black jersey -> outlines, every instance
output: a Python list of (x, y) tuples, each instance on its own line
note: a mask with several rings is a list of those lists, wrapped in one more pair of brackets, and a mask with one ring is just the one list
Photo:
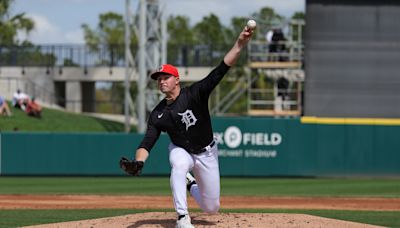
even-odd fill
[(139, 147), (144, 148), (150, 152), (161, 132), (167, 132), (173, 144), (183, 148), (190, 153), (196, 153), (211, 143), (213, 139), (213, 134), (208, 106), (208, 99), (211, 92), (222, 79), (229, 69), (229, 66), (222, 61), (215, 69), (210, 72), (208, 76), (188, 87), (181, 88), (180, 93), (174, 102), (168, 105), (166, 99), (163, 99), (150, 114), (148, 122), (147, 131)]

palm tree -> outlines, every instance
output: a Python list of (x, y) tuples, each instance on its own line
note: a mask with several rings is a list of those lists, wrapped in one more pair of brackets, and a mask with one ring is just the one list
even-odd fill
[(33, 30), (34, 26), (34, 22), (29, 18), (26, 17), (25, 13), (21, 13), (16, 15), (11, 15), (10, 10), (14, 0), (0, 0), (0, 44), (3, 45), (12, 45), (21, 43), (17, 39), (17, 35), (18, 31), (22, 31), (28, 33)]

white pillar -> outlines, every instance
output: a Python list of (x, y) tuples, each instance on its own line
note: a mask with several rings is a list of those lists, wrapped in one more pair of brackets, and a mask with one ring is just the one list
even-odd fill
[(146, 65), (146, 36), (147, 32), (146, 25), (146, 12), (147, 4), (146, 0), (141, 0), (140, 3), (139, 26), (139, 62), (138, 66), (139, 70), (139, 79), (137, 84), (138, 88), (138, 95), (137, 99), (138, 105), (138, 133), (144, 133), (146, 129), (145, 120), (146, 115), (145, 104), (145, 95), (147, 70)]
[(66, 84), (66, 109), (69, 111), (79, 113), (82, 111), (82, 96), (81, 83), (78, 81), (67, 81)]

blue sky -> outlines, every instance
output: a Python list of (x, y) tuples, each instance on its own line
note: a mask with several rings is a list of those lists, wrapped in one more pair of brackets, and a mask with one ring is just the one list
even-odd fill
[[(36, 22), (36, 29), (30, 35), (30, 40), (37, 44), (84, 43), (81, 24), (85, 23), (90, 25), (92, 28), (96, 26), (98, 21), (98, 15), (105, 12), (111, 11), (124, 14), (125, 0), (15, 0), (12, 10), (13, 14), (24, 12)], [(305, 0), (159, 0), (161, 6), (165, 8), (166, 15), (184, 15), (189, 17), (191, 24), (196, 23), (206, 16), (212, 13), (216, 14), (220, 19), (222, 23), (227, 25), (232, 17), (237, 16), (242, 16), (247, 17), (261, 8), (267, 6), (272, 8), (278, 13), (286, 17), (290, 17), (295, 11), (304, 11), (305, 5)], [(137, 8), (139, 0), (131, 0), (132, 11), (135, 12)]]

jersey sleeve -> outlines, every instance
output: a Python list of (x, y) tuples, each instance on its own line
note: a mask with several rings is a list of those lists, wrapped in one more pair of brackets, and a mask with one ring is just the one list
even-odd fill
[(148, 123), (147, 130), (143, 139), (139, 145), (138, 148), (143, 148), (150, 152), (153, 147), (158, 139), (160, 135), (161, 131), (158, 129), (156, 127), (153, 123), (153, 119), (151, 114)]
[(230, 68), (228, 65), (226, 65), (224, 61), (220, 61), (222, 62), (215, 68), (203, 79), (191, 85), (190, 88), (191, 92), (195, 94), (196, 95), (200, 96), (200, 98), (204, 98), (208, 99), (208, 98), (212, 91), (218, 84), (219, 83)]

